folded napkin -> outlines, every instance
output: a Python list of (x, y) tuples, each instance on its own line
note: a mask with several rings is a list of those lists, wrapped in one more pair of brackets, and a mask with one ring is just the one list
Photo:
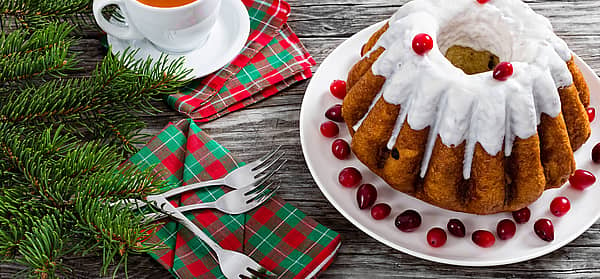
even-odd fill
[(296, 82), (312, 77), (311, 67), (316, 63), (294, 33), (286, 23), (290, 10), (289, 4), (282, 0), (266, 0), (262, 1), (242, 0), (248, 9), (251, 23), (251, 33), (247, 43), (241, 53), (229, 64), (215, 73), (201, 79), (195, 80), (179, 92), (168, 97), (167, 102), (175, 109), (198, 121), (203, 122), (209, 121), (248, 106), (273, 95)]
[[(185, 215), (224, 248), (238, 251), (250, 256), (261, 265), (279, 275), (279, 278), (305, 278), (314, 276), (330, 264), (340, 244), (340, 238), (337, 233), (316, 222), (294, 207), (278, 197), (275, 197), (258, 208), (245, 214), (235, 215), (227, 215), (215, 210), (199, 210)], [(182, 120), (176, 123), (168, 125), (138, 153), (129, 160), (144, 168), (153, 167), (165, 179), (171, 182), (175, 187), (205, 180), (216, 179), (224, 176), (244, 163), (237, 161), (228, 150), (213, 140), (206, 134), (192, 120)], [(177, 222), (170, 221), (161, 226), (148, 241), (152, 243), (164, 243), (167, 248), (157, 250), (150, 254), (175, 276), (181, 278), (224, 278), (221, 272), (213, 252), (199, 239)], [(225, 187), (211, 187), (183, 194), (180, 198), (170, 201), (175, 206), (214, 201), (230, 190)]]

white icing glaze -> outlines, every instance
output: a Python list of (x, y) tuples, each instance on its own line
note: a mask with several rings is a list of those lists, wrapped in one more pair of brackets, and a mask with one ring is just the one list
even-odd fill
[[(565, 62), (571, 59), (571, 53), (565, 42), (556, 36), (548, 19), (536, 13), (526, 4), (518, 0), (493, 0), (485, 4), (480, 4), (474, 0), (415, 0), (403, 6), (389, 21), (390, 26), (372, 50), (382, 47), (386, 49), (372, 67), (374, 74), (387, 77), (381, 92), (371, 105), (371, 109), (381, 96), (389, 103), (401, 106), (401, 110), (388, 145), (389, 149), (393, 148), (405, 119), (412, 129), (419, 130), (431, 127), (430, 134), (421, 168), (421, 178), (426, 174), (434, 144), (438, 135), (446, 146), (457, 146), (466, 142), (463, 176), (466, 180), (470, 178), (472, 159), (476, 143), (480, 143), (485, 151), (494, 156), (504, 149), (506, 156), (510, 156), (515, 138), (527, 139), (535, 134), (543, 112), (554, 118), (561, 112), (560, 100), (557, 88), (572, 85), (572, 77)], [(501, 60), (513, 63), (514, 73), (507, 81), (494, 80), (491, 72), (469, 75), (452, 65), (443, 55), (452, 45), (466, 46), (479, 50), (487, 50), (497, 55)], [(412, 48), (412, 39), (419, 33), (428, 33), (434, 39), (434, 49), (424, 56), (417, 55)], [(357, 131), (364, 119), (353, 127)]]

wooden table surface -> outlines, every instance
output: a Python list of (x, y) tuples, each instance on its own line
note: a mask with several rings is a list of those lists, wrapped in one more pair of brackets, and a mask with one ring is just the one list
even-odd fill
[[(283, 186), (279, 195), (319, 222), (341, 234), (343, 244), (335, 261), (319, 278), (472, 278), (504, 277), (519, 278), (583, 278), (600, 277), (600, 236), (600, 223), (596, 224), (584, 234), (565, 247), (546, 256), (521, 263), (498, 267), (480, 268), (457, 267), (434, 263), (416, 258), (383, 245), (359, 230), (345, 219), (324, 197), (313, 180), (305, 164), (301, 149), (299, 134), (299, 117), (302, 100), (308, 81), (297, 84), (277, 95), (244, 110), (233, 113), (213, 122), (205, 124), (201, 127), (242, 160), (251, 160), (278, 145), (283, 145), (288, 154), (289, 163), (280, 176)], [(409, 1), (392, 0), (289, 0), (292, 10), (289, 23), (318, 63), (314, 71), (330, 52), (346, 39), (364, 28), (388, 18), (403, 4)], [(598, 73), (600, 69), (600, 0), (544, 1), (527, 1), (534, 10), (550, 18), (558, 35)], [(129, 278), (170, 278), (170, 274), (147, 255), (139, 255), (131, 258), (129, 265)], [(93, 257), (67, 259), (67, 263), (73, 268), (75, 278), (98, 278), (99, 258)], [(169, 122), (181, 119), (181, 115), (162, 105), (163, 113), (146, 118), (148, 125), (146, 132), (155, 134)], [(90, 39), (81, 44), (83, 64), (90, 69), (101, 59), (103, 53), (98, 41)], [(12, 265), (0, 265), (0, 278), (8, 278), (20, 269)], [(122, 273), (117, 277), (124, 278)]]

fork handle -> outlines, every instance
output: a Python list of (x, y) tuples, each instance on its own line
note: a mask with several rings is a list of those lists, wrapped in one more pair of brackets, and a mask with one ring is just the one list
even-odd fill
[(217, 179), (215, 180), (211, 180), (187, 185), (175, 188), (161, 194), (163, 197), (167, 198), (189, 191), (207, 187), (224, 185), (225, 183), (224, 179)]
[(203, 209), (211, 209), (216, 208), (216, 202), (207, 202), (205, 203), (193, 204), (185, 206), (177, 207), (177, 210), (182, 213), (183, 213), (194, 210)]
[(162, 198), (156, 198), (159, 199), (164, 199), (160, 202), (163, 204), (162, 209), (171, 215), (176, 218), (176, 220), (201, 239), (205, 243), (216, 253), (217, 257), (221, 254), (224, 249), (217, 243), (213, 240), (197, 226), (191, 221), (181, 212), (170, 204), (166, 199)]

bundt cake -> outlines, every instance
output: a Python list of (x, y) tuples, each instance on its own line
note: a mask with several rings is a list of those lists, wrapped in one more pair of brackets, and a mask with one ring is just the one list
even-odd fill
[(476, 214), (490, 214), (521, 209), (538, 199), (545, 189), (556, 188), (564, 184), (575, 170), (574, 151), (583, 145), (590, 135), (590, 126), (586, 110), (590, 100), (589, 90), (565, 42), (556, 36), (548, 19), (536, 13), (526, 4), (518, 0), (414, 0), (403, 6), (362, 48), (362, 59), (351, 68), (347, 79), (348, 91), (343, 103), (342, 113), (352, 136), (351, 147), (357, 158), (395, 189), (445, 209)]

